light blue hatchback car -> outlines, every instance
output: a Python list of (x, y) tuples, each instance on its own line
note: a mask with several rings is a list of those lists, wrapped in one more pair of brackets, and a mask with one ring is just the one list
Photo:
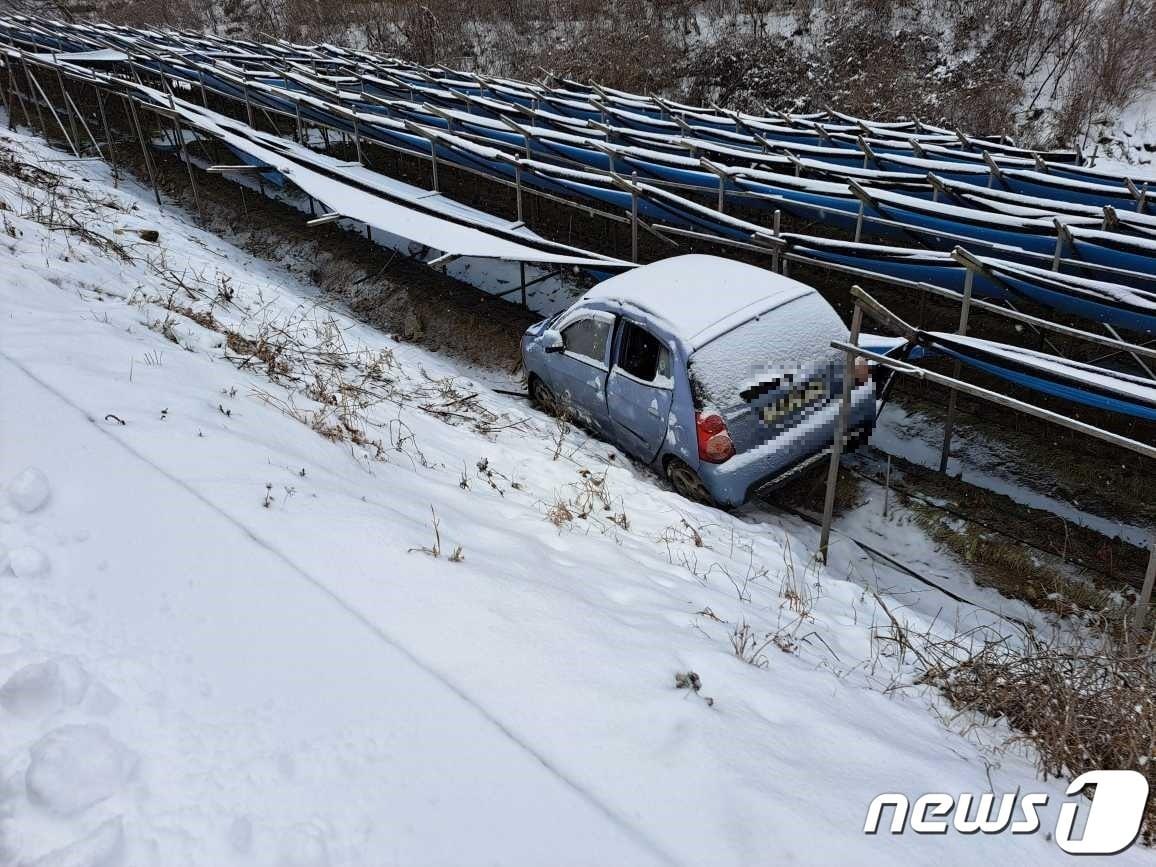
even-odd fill
[[(639, 267), (598, 284), (568, 309), (527, 329), (521, 347), (532, 399), (549, 412), (565, 411), (586, 427), (663, 473), (682, 496), (729, 507), (744, 503), (756, 490), (780, 484), (824, 457), (832, 445), (842, 389), (844, 356), (829, 343), (848, 338), (848, 331), (832, 307), (811, 286), (753, 266), (714, 256), (686, 255)], [(868, 437), (875, 419), (875, 389), (865, 361), (856, 362), (849, 431), (854, 442)]]

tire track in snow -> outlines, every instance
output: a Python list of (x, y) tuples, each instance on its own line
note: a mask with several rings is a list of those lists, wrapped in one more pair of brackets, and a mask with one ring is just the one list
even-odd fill
[(379, 625), (298, 564), (282, 551), (259, 536), (195, 488), (157, 464), (101, 424), (89, 412), (6, 353), (0, 352), (0, 359), (84, 418), (93, 428), (236, 528), (241, 534), (318, 590), (375, 636), (428, 676), (433, 678), (474, 711), (511, 743), (531, 757), (548, 773), (660, 862), (670, 865), (681, 865), (680, 861), (640, 829), (629, 823), (581, 783), (566, 773), (544, 754), (519, 735), (451, 678), (433, 667), (391, 636)]

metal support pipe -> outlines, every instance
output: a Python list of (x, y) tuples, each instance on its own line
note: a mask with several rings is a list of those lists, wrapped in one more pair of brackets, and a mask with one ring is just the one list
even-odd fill
[(71, 96), (65, 91), (65, 98), (85, 132), (91, 141), (98, 155), (103, 158), (104, 154), (99, 143), (81, 112)]
[(172, 120), (175, 138), (177, 145), (177, 155), (185, 165), (200, 223), (205, 224), (204, 212), (201, 203), (197, 182), (189, 154), (185, 143), (181, 123), (174, 115)]
[[(818, 556), (825, 565), (828, 561), (828, 549), (841, 456), (847, 432), (854, 377), (855, 354), (849, 351), (845, 356), (841, 403), (833, 441), (827, 479)], [(863, 314), (862, 306), (856, 301), (853, 313), (849, 341), (851, 346), (857, 346), (859, 338)]]
[[(17, 99), (24, 114), (26, 123), (31, 129), (32, 125), (30, 115), (23, 94), (16, 86), (14, 65), (12, 58), (8, 58), (6, 63), (8, 74), (8, 82), (9, 94), (15, 94)], [(14, 108), (9, 104), (9, 130), (16, 130), (16, 120)]]
[(1151, 551), (1141, 592), (1137, 602), (1137, 612), (1136, 623), (1137, 629), (1141, 630), (1145, 627), (1150, 614), (1150, 607), (1154, 584), (1156, 584), (1156, 539), (1154, 539), (1151, 546)]
[(26, 70), (32, 83), (40, 94), (46, 106), (52, 115), (61, 131), (62, 134), (75, 156), (79, 158), (80, 154), (77, 148), (47, 95), (35, 77), (33, 77), (26, 64)]
[(961, 381), (906, 362), (859, 347), (853, 347), (841, 341), (832, 341), (833, 348), (859, 355), (869, 360), (905, 375), (960, 391), (969, 395), (1092, 437), (1133, 452), (1152, 460), (1156, 460), (1156, 445), (1138, 441), (1094, 426), (1062, 414)]
[(528, 309), (526, 275), (526, 268), (524, 260), (523, 262), (519, 262), (520, 276), (521, 303), (524, 308)]
[(250, 128), (256, 129), (254, 122), (254, 119), (251, 100), (247, 83), (243, 85), (244, 99), (248, 124)]
[(515, 167), (516, 209), (516, 215), (518, 223), (524, 223), (523, 208), (523, 198), (522, 169), (521, 164), (516, 162)]
[(38, 126), (40, 127), (41, 133), (47, 137), (47, 127), (44, 120), (40, 102), (32, 91), (33, 79), (30, 71), (28, 62), (22, 59), (22, 64), (29, 86), (29, 97), (35, 106), (38, 119)]
[[(781, 236), (781, 210), (776, 208), (773, 214), (772, 230), (774, 238), (779, 239)], [(772, 270), (777, 273), (780, 272), (780, 266), (781, 244), (775, 243), (772, 253)]]
[(1129, 178), (1125, 178), (1125, 183), (1130, 192), (1137, 202), (1136, 212), (1140, 213), (1144, 213), (1146, 209), (1146, 201), (1148, 194), (1148, 185), (1146, 181), (1141, 188), (1138, 188), (1134, 182)]
[(1063, 258), (1063, 252), (1066, 244), (1070, 242), (1070, 234), (1066, 225), (1057, 218), (1053, 218), (1053, 223), (1056, 229), (1057, 238), (1052, 263), (1052, 270), (1058, 272)]
[[(944, 435), (940, 459), (939, 473), (947, 474), (953, 430), (957, 407), (957, 391), (952, 389), (949, 398), (948, 411), (944, 427)], [(967, 330), (974, 280), (974, 271), (969, 267), (966, 272), (961, 310), (957, 334), (965, 335)], [(953, 365), (952, 379), (958, 379), (961, 372), (961, 362), (957, 359)]]
[(61, 94), (66, 114), (68, 119), (73, 141), (79, 142), (79, 135), (76, 123), (76, 119), (71, 106), (63, 76), (58, 65), (55, 69), (56, 77)]
[(11, 80), (11, 64), (10, 60), (5, 63), (5, 70), (8, 74), (7, 81), (4, 85), (3, 89), (4, 93), (3, 97), (3, 101), (10, 118), (10, 129), (12, 128), (11, 123), (15, 113), (12, 101), (12, 92), (10, 84)]
[(636, 264), (639, 262), (638, 235), (638, 194), (636, 189), (632, 187), (631, 194), (631, 261)]
[(139, 116), (133, 100), (127, 96), (123, 96), (129, 108), (132, 120), (142, 152), (145, 165), (153, 190), (158, 207), (163, 208), (160, 195), (155, 172)]

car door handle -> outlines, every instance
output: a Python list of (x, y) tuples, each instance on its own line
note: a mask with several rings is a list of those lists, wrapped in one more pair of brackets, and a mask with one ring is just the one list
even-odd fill
[(648, 406), (647, 410), (649, 414), (656, 418), (660, 418), (660, 414), (657, 408), (652, 406)]

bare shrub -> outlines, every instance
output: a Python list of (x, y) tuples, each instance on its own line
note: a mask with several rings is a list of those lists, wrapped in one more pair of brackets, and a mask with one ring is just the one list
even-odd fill
[[(1137, 648), (1132, 642), (1110, 639), (1046, 640), (1029, 633), (1020, 640), (993, 639), (984, 642), (978, 650), (962, 652), (961, 642), (928, 642), (920, 651), (926, 670), (922, 681), (938, 686), (957, 709), (1003, 720), (1016, 731), (1010, 741), (1028, 743), (1034, 748), (1040, 772), (1046, 776), (1073, 778), (1086, 771), (1105, 768), (1137, 770), (1156, 784), (1156, 770), (1152, 763), (1156, 741), (1156, 671), (1150, 645)], [(1148, 803), (1143, 834), (1150, 844), (1156, 825), (1156, 804)]]
[[(430, 508), (432, 519), (432, 524), (434, 536), (434, 541), (432, 546), (424, 546), (408, 549), (409, 552), (417, 551), (428, 554), (434, 558), (439, 558), (442, 550), (441, 546), (440, 521), (432, 504)], [(461, 553), (461, 547), (457, 546), (451, 558), (452, 559), (458, 560), (463, 559)]]

